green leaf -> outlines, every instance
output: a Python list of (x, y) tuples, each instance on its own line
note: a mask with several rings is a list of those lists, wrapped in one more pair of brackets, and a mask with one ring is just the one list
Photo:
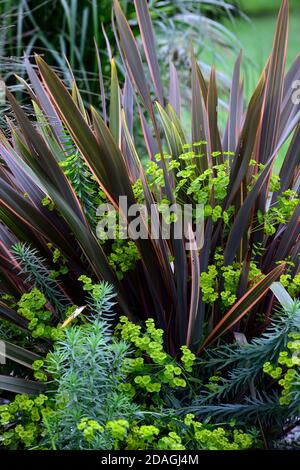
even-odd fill
[(208, 126), (209, 131), (207, 136), (208, 146), (211, 152), (221, 152), (221, 156), (217, 157), (216, 162), (219, 164), (223, 163), (222, 147), (221, 142), (218, 126), (218, 95), (216, 79), (215, 71), (214, 66), (212, 66), (208, 89), (207, 102)]
[(169, 148), (170, 154), (171, 152), (172, 157), (176, 159), (183, 151), (183, 146), (184, 142), (181, 137), (175, 125), (172, 121), (167, 113), (160, 104), (156, 102), (157, 109), (161, 118), (166, 138)]
[(114, 139), (116, 143), (120, 146), (120, 115), (121, 111), (120, 98), (120, 92), (116, 65), (114, 59), (112, 59), (111, 64), (111, 77), (110, 100), (109, 123), (109, 128)]

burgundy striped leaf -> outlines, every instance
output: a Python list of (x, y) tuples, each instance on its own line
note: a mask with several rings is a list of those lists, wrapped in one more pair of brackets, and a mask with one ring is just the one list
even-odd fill
[(121, 124), (120, 120), (121, 114), (121, 103), (120, 90), (117, 71), (116, 64), (114, 58), (111, 61), (111, 76), (110, 97), (109, 120), (109, 128), (112, 135), (116, 143), (120, 146), (121, 130)]
[(241, 207), (238, 212), (231, 229), (228, 238), (224, 253), (224, 262), (226, 266), (232, 263), (239, 247), (241, 241), (249, 226), (249, 223), (251, 212), (259, 194), (271, 171), (272, 167), (272, 160), (270, 160), (258, 178), (254, 185), (252, 189), (247, 196)]
[(134, 3), (141, 35), (144, 50), (152, 81), (153, 83), (157, 99), (163, 107), (164, 102), (163, 97), (163, 90), (157, 56), (156, 51), (156, 47), (151, 19), (148, 6), (147, 4), (147, 0), (134, 0)]
[(173, 63), (171, 61), (170, 63), (170, 74), (169, 95), (169, 101), (172, 106), (177, 114), (178, 118), (180, 118), (181, 112), (181, 100), (180, 89), (177, 71)]
[[(284, 81), (284, 86), (282, 102), (281, 106), (280, 119), (279, 132), (279, 136), (282, 135), (286, 126), (291, 119), (292, 116), (296, 115), (300, 108), (300, 103), (295, 103), (295, 98), (299, 98), (299, 95), (297, 89), (299, 87), (300, 73), (300, 53), (296, 58), (293, 63), (289, 69)], [(295, 97), (292, 96), (295, 94)]]
[(35, 70), (27, 57), (25, 57), (25, 67), (35, 93), (39, 105), (43, 110), (51, 125), (59, 141), (62, 141), (63, 137), (63, 129), (56, 111), (52, 104), (39, 79)]
[(216, 158), (215, 157), (215, 162), (219, 164), (223, 163), (222, 147), (218, 125), (218, 95), (216, 79), (215, 71), (214, 66), (212, 66), (208, 89), (207, 100), (208, 129), (209, 129), (207, 141), (208, 141), (208, 146), (210, 153), (216, 152), (220, 152), (222, 154)]
[(258, 131), (260, 127), (263, 102), (264, 80), (264, 76), (263, 74), (250, 101), (244, 123), (235, 152), (235, 155), (230, 174), (230, 179), (227, 192), (227, 196), (225, 204), (225, 208), (229, 207), (235, 197), (237, 192), (240, 188), (242, 182), (246, 175), (249, 168), (249, 163), (254, 150)]
[[(194, 143), (202, 141), (203, 142), (207, 141), (208, 135), (208, 120), (207, 116), (205, 100), (207, 96), (207, 91), (206, 89), (203, 95), (202, 75), (200, 71), (199, 67), (194, 56), (192, 56), (192, 125), (192, 142)], [(210, 156), (205, 149), (205, 155), (203, 158), (197, 159), (201, 172), (208, 168)], [(198, 151), (202, 153), (202, 148)]]
[(200, 267), (199, 256), (197, 246), (195, 242), (193, 244), (193, 236), (191, 227), (189, 225), (189, 241), (191, 245), (190, 250), (190, 261), (191, 283), (191, 293), (189, 314), (189, 318), (187, 328), (186, 345), (190, 346), (192, 340), (196, 335), (194, 331), (199, 306), (200, 296)]
[(264, 164), (270, 157), (273, 153), (278, 143), (278, 134), (280, 119), (281, 105), (283, 96), (284, 78), (285, 67), (288, 37), (288, 0), (283, 0), (281, 8), (278, 16), (272, 51), (269, 61), (266, 79), (264, 111), (262, 121), (259, 144), (257, 148), (257, 160)]
[(240, 123), (239, 119), (240, 99), (240, 69), (241, 63), (242, 53), (241, 51), (235, 63), (230, 94), (229, 106), (228, 115), (228, 119), (223, 139), (223, 147), (225, 151), (235, 152), (238, 141), (239, 129)]
[[(284, 81), (286, 58), (288, 38), (288, 23), (289, 19), (288, 0), (283, 0), (277, 19), (276, 31), (274, 37), (272, 51), (266, 69), (266, 79), (264, 105), (264, 109), (255, 158), (258, 163), (265, 164), (277, 148), (280, 148), (278, 143), (283, 141), (282, 137), (279, 133), (280, 119), (282, 108), (284, 85)], [(268, 193), (269, 177), (258, 197), (257, 207), (260, 212), (265, 213), (267, 203)], [(263, 228), (256, 230), (253, 236), (253, 243), (256, 245), (262, 244), (264, 235)], [(293, 117), (291, 114), (288, 119), (287, 124), (283, 127), (282, 132), (286, 132), (286, 128), (290, 123)]]
[(292, 139), (286, 154), (279, 174), (281, 183), (279, 191), (275, 193), (273, 197), (273, 201), (287, 189), (292, 188), (300, 169), (300, 122), (296, 128)]
[(99, 50), (95, 39), (94, 38), (95, 48), (96, 52), (98, 69), (99, 85), (101, 99), (102, 109), (102, 113), (104, 121), (107, 125), (107, 120), (106, 99), (106, 95), (104, 85), (102, 69), (101, 60)]
[(79, 219), (83, 222), (85, 221), (85, 217), (73, 190), (64, 173), (60, 170), (55, 158), (54, 158), (49, 149), (45, 144), (44, 140), (31, 123), (20, 106), (18, 104), (13, 96), (8, 91), (8, 97), (19, 124), (21, 128), (30, 152), (27, 152), (31, 167), (35, 168), (37, 174), (43, 173), (44, 186), (47, 186), (48, 181), (51, 179), (52, 184), (55, 184), (56, 190), (77, 215)]
[(170, 118), (168, 114), (158, 102), (156, 103), (159, 115), (161, 119), (166, 139), (169, 149), (169, 151), (173, 158), (177, 159), (181, 153), (182, 155), (183, 149), (183, 144), (185, 143), (185, 139), (183, 142), (181, 136), (177, 130), (175, 125)]
[(140, 107), (139, 108), (139, 113), (142, 129), (145, 142), (150, 161), (151, 160), (153, 159), (155, 155), (159, 153), (159, 150), (157, 142), (154, 138), (149, 125)]
[(129, 75), (132, 82), (136, 87), (142, 99), (147, 110), (150, 111), (152, 106), (149, 90), (143, 67), (141, 56), (135, 39), (130, 27), (126, 19), (118, 1), (114, 0), (114, 7), (120, 38), (120, 43), (123, 51), (124, 57)]
[(283, 234), (277, 249), (276, 256), (272, 261), (274, 262), (282, 260), (287, 258), (289, 254), (292, 250), (293, 246), (295, 246), (300, 237), (300, 199), (289, 222), (286, 226)]

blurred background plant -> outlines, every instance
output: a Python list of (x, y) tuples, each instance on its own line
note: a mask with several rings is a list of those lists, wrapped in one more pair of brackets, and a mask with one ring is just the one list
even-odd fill
[[(30, 56), (35, 52), (43, 55), (47, 61), (60, 72), (67, 85), (71, 86), (74, 74), (79, 87), (83, 92), (83, 98), (91, 103), (99, 106), (99, 87), (97, 58), (95, 54), (95, 42), (100, 51), (104, 78), (109, 80), (110, 68), (110, 56), (115, 53), (114, 30), (111, 26), (112, 0), (55, 0), (20, 0), (16, 1), (2, 0), (0, 4), (0, 54), (3, 63), (2, 76), (6, 72), (6, 78), (13, 80), (12, 73), (23, 74), (22, 58), (24, 54)], [(232, 21), (233, 17), (239, 14), (239, 10), (228, 2), (217, 0), (198, 1), (194, 0), (150, 0), (149, 6), (157, 39), (159, 62), (166, 65), (171, 59), (181, 75), (189, 80), (189, 47), (192, 42), (199, 57), (206, 50), (210, 59), (210, 63), (201, 62), (205, 74), (209, 74), (212, 57), (225, 65), (228, 56), (234, 55), (241, 46), (236, 36), (222, 24), (223, 17), (227, 17)], [(134, 34), (139, 35), (133, 2), (124, 0), (120, 2), (133, 28)], [(224, 73), (219, 73), (225, 87), (230, 85), (228, 79)], [(167, 67), (165, 67), (165, 81), (167, 81)]]
[[(73, 74), (82, 92), (83, 99), (99, 106), (99, 92), (98, 69), (94, 39), (100, 51), (104, 80), (109, 80), (110, 70), (110, 56), (115, 55), (116, 49), (114, 30), (111, 26), (112, 0), (54, 0), (1, 0), (0, 5), (0, 60), (2, 76), (16, 89), (23, 89), (22, 84), (16, 83), (13, 74), (25, 75), (22, 58), (25, 53), (30, 56), (35, 52), (43, 55), (47, 61), (61, 73), (67, 85), (71, 86)], [(149, 0), (148, 2), (155, 31), (159, 63), (163, 66), (171, 61), (175, 64), (182, 85), (188, 83), (190, 62), (189, 55), (189, 45), (193, 45), (204, 75), (208, 77), (212, 62), (218, 65), (218, 81), (228, 90), (229, 78), (238, 50), (242, 48), (246, 50), (242, 63), (245, 74), (245, 94), (249, 98), (271, 47), (277, 12), (281, 1), (255, 0), (250, 2), (243, 0)], [(290, 45), (287, 57), (287, 66), (291, 63), (297, 53), (297, 34), (300, 13), (297, 0), (291, 0)], [(139, 35), (133, 2), (122, 0), (121, 5), (132, 27), (135, 35)], [(163, 83), (168, 83), (167, 67), (161, 67)], [(118, 66), (122, 69), (122, 62), (118, 60)], [(182, 86), (184, 99), (186, 90)], [(107, 36), (103, 35), (103, 28)]]
[[(236, 0), (235, 4), (247, 17), (248, 21), (240, 17), (236, 17), (234, 22), (228, 22), (225, 18), (224, 23), (239, 39), (247, 53), (247, 57), (248, 63), (252, 65), (246, 68), (247, 72), (245, 78), (245, 95), (249, 97), (264, 65), (268, 57), (273, 38), (273, 33), (276, 22), (276, 14), (281, 4), (281, 0), (253, 0), (249, 1), (245, 0)], [(287, 55), (287, 66), (289, 66), (299, 52), (298, 43), (298, 26), (300, 19), (300, 12), (298, 0), (289, 0), (290, 15), (289, 36), (289, 47)], [(228, 60), (232, 67), (231, 57)]]
[[(244, 74), (244, 88), (246, 98), (250, 97), (271, 47), (277, 12), (280, 5), (280, 0), (271, 1), (219, 0), (149, 0), (148, 3), (155, 31), (158, 58), (161, 69), (162, 82), (166, 85), (169, 79), (168, 64), (172, 60), (180, 79), (182, 98), (187, 103), (191, 96), (188, 85), (190, 76), (190, 45), (193, 45), (205, 79), (208, 80), (211, 64), (217, 64), (217, 74), (219, 86), (225, 93), (219, 93), (219, 101), (222, 106), (219, 115), (220, 122), (225, 123), (231, 71), (238, 51), (242, 48), (246, 51), (243, 56), (241, 64)], [(16, 73), (22, 77), (26, 76), (23, 58), (24, 54), (31, 56), (34, 52), (43, 55), (70, 88), (74, 77), (85, 102), (100, 107), (99, 89), (99, 59), (95, 53), (95, 42), (100, 52), (102, 73), (105, 85), (110, 81), (110, 60), (113, 55), (117, 55), (116, 59), (121, 81), (124, 73), (122, 62), (118, 57), (115, 39), (115, 29), (111, 27), (112, 9), (112, 0), (54, 0), (1, 0), (0, 5), (0, 55), (1, 75), (14, 91), (18, 91), (17, 97), (26, 105), (28, 96), (24, 91), (24, 84), (14, 78)], [(300, 18), (296, 0), (291, 0), (290, 5), (291, 16), (290, 23), (290, 45), (287, 57), (287, 65), (291, 64), (298, 52), (297, 45), (298, 26)], [(121, 5), (138, 40), (139, 32), (133, 2), (122, 0)], [(185, 129), (189, 118), (189, 112), (184, 108), (183, 117)], [(3, 128), (4, 121), (3, 114), (8, 109), (2, 108), (0, 119)], [(276, 172), (280, 166), (275, 165)]]

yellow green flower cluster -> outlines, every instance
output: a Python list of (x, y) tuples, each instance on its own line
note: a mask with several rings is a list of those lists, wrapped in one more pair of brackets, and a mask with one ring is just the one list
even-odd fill
[(82, 431), (85, 438), (87, 442), (92, 442), (95, 437), (95, 433), (98, 432), (102, 433), (104, 430), (103, 426), (100, 425), (97, 421), (86, 418), (83, 418), (77, 426), (78, 430)]
[[(203, 300), (205, 303), (212, 304), (221, 298), (221, 306), (226, 309), (233, 305), (236, 300), (236, 294), (241, 274), (242, 268), (241, 263), (237, 262), (231, 265), (224, 266), (224, 257), (217, 248), (215, 256), (215, 264), (209, 265), (207, 271), (200, 274), (200, 286)], [(261, 270), (256, 265), (254, 261), (251, 261), (249, 270), (248, 279), (250, 285), (254, 279), (258, 282), (262, 275)], [(219, 292), (219, 286), (223, 283), (223, 290)]]
[(108, 421), (104, 427), (95, 421), (85, 418), (78, 424), (78, 429), (82, 431), (85, 439), (89, 443), (91, 443), (95, 437), (97, 432), (103, 434), (104, 432), (108, 432), (113, 440), (113, 444), (115, 451), (124, 448), (127, 450), (133, 450), (153, 448), (167, 450), (184, 450), (185, 448), (182, 443), (181, 438), (176, 432), (172, 431), (159, 438), (160, 430), (157, 426), (151, 425), (138, 425), (135, 423), (130, 424), (126, 419), (119, 419)]
[(55, 327), (51, 326), (52, 317), (52, 313), (46, 309), (46, 305), (47, 301), (45, 297), (37, 288), (33, 288), (30, 292), (23, 294), (18, 303), (18, 313), (29, 321), (28, 326), (29, 329), (33, 338), (39, 338), (41, 337), (48, 338), (54, 341), (58, 339), (63, 335), (62, 331)]
[(30, 397), (26, 394), (18, 394), (13, 401), (8, 404), (0, 406), (0, 428), (1, 432), (0, 441), (4, 446), (9, 446), (12, 448), (18, 448), (22, 444), (25, 448), (29, 448), (33, 447), (40, 437), (43, 429), (40, 425), (43, 417), (52, 412), (52, 409), (47, 405), (48, 397), (42, 394), (41, 394), (36, 397)]
[(46, 382), (47, 380), (47, 375), (40, 369), (42, 369), (44, 365), (44, 361), (42, 360), (37, 360), (33, 362), (32, 367), (34, 374), (35, 379), (42, 382)]
[(278, 360), (278, 366), (270, 364), (270, 362), (265, 363), (263, 367), (264, 372), (271, 376), (272, 378), (277, 379), (279, 384), (282, 388), (281, 396), (278, 402), (282, 405), (289, 405), (293, 400), (292, 396), (294, 391), (299, 390), (300, 370), (300, 333), (295, 332), (289, 334), (290, 341), (287, 344), (287, 351), (280, 352)]
[(118, 238), (112, 243), (111, 252), (108, 256), (108, 260), (110, 265), (115, 272), (119, 280), (123, 279), (125, 273), (130, 270), (135, 268), (136, 263), (140, 258), (140, 254), (136, 245), (134, 241)]
[(135, 422), (131, 423), (124, 419), (109, 420), (103, 427), (98, 422), (86, 418), (82, 419), (77, 428), (82, 431), (87, 442), (91, 443), (96, 436), (96, 433), (109, 433), (113, 441), (114, 450), (124, 449), (129, 450), (154, 449), (169, 450), (185, 450), (187, 445), (192, 439), (195, 444), (195, 448), (205, 450), (241, 450), (251, 448), (254, 443), (253, 436), (238, 429), (228, 430), (220, 426), (216, 427), (206, 425), (196, 420), (193, 414), (187, 414), (183, 420), (170, 420), (164, 423), (158, 420), (155, 425), (151, 424), (139, 424)]
[(196, 358), (195, 354), (191, 352), (189, 348), (186, 346), (182, 346), (181, 348), (182, 354), (181, 361), (183, 364), (186, 371), (191, 372)]
[[(162, 386), (166, 385), (172, 388), (185, 388), (187, 379), (183, 378), (184, 371), (191, 372), (196, 357), (186, 346), (182, 346), (181, 364), (178, 363), (164, 351), (163, 340), (163, 330), (156, 328), (153, 318), (145, 321), (146, 328), (143, 333), (141, 326), (129, 321), (127, 317), (122, 316), (119, 323), (116, 328), (115, 334), (120, 336), (125, 341), (133, 344), (136, 348), (134, 353), (135, 357), (125, 359), (123, 369), (127, 379), (126, 383), (122, 384), (121, 388), (128, 396), (133, 397), (135, 394), (136, 388), (152, 394), (158, 394), (161, 390)], [(127, 382), (130, 375), (132, 378), (132, 382)]]
[(300, 293), (300, 273), (299, 273), (294, 276), (290, 274), (282, 274), (280, 278), (280, 281), (282, 285), (286, 288), (289, 294), (293, 297), (297, 297)]
[(58, 264), (58, 266), (59, 266), (57, 270), (52, 270), (51, 273), (51, 278), (56, 280), (58, 276), (67, 274), (69, 271), (67, 264), (68, 260), (67, 259), (61, 252), (58, 248), (52, 247), (54, 246), (50, 243), (46, 244), (52, 252), (52, 260), (54, 264)]
[(261, 213), (263, 212), (258, 211), (258, 222), (264, 225), (264, 232), (268, 235), (272, 236), (276, 231), (276, 227), (280, 224), (287, 224), (291, 218), (299, 199), (297, 193), (290, 189), (283, 192), (282, 195), (277, 197), (277, 204), (270, 207), (270, 208), (266, 214)]
[(234, 429), (233, 432), (228, 431), (221, 427), (218, 427), (214, 429), (210, 429), (202, 424), (201, 422), (194, 420), (194, 414), (188, 414), (185, 418), (184, 422), (190, 429), (191, 427), (195, 439), (198, 445), (197, 449), (214, 450), (240, 450), (249, 448), (253, 445), (253, 441), (252, 437), (241, 430)]

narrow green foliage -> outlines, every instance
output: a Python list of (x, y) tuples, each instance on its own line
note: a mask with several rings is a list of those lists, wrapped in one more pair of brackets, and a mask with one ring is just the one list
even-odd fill
[(26, 284), (35, 286), (39, 290), (45, 295), (47, 299), (55, 310), (55, 313), (59, 315), (62, 318), (68, 305), (68, 300), (60, 288), (56, 281), (52, 279), (51, 271), (47, 268), (45, 260), (40, 257), (36, 249), (32, 248), (26, 244), (18, 243), (11, 248), (11, 250), (16, 259), (21, 266), (21, 270), (20, 273), (26, 275)]
[[(291, 422), (295, 421), (299, 410), (300, 402), (299, 373), (298, 369), (299, 357), (300, 306), (299, 301), (294, 301), (289, 308), (279, 310), (266, 330), (260, 337), (254, 338), (248, 343), (243, 340), (242, 344), (222, 345), (215, 349), (207, 352), (206, 360), (200, 363), (214, 373), (206, 387), (199, 395), (191, 409), (201, 414), (210, 413), (213, 418), (218, 419), (222, 416), (235, 418), (240, 415), (240, 420), (251, 421), (256, 412), (261, 421), (267, 423), (273, 420), (284, 423), (287, 418)], [(263, 372), (271, 376), (272, 380), (278, 380), (280, 385), (283, 389), (280, 395), (280, 389), (273, 391), (268, 398), (268, 388), (264, 388), (265, 377)], [(224, 403), (224, 399), (228, 400), (241, 395), (238, 403)]]
[(77, 152), (69, 156), (63, 161), (60, 164), (65, 174), (68, 178), (81, 204), (83, 210), (93, 228), (95, 229), (97, 219), (96, 214), (97, 208), (105, 199), (104, 194), (100, 192), (98, 186), (81, 155)]
[(83, 290), (88, 292), (88, 304), (94, 318), (98, 318), (104, 320), (109, 324), (113, 321), (116, 315), (113, 309), (116, 303), (113, 299), (117, 296), (112, 286), (105, 282), (100, 283), (95, 285), (89, 277), (83, 275), (78, 278), (83, 284)]

